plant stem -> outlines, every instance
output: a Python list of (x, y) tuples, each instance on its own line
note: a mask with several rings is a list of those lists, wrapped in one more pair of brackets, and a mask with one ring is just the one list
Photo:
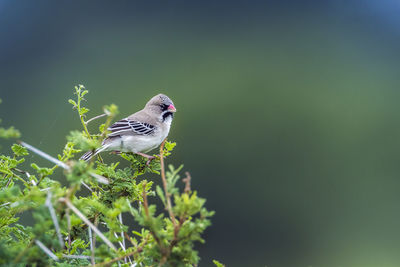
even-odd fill
[[(146, 192), (146, 182), (144, 182), (143, 185), (143, 190), (142, 194), (143, 200), (143, 207), (145, 211), (146, 216), (149, 221), (152, 219), (150, 216), (148, 208), (148, 204)], [(153, 236), (161, 250), (162, 254), (164, 254), (164, 248), (159, 237), (157, 235), (150, 226), (149, 228), (150, 232)]]
[(83, 115), (79, 114), (81, 122), (83, 126), (84, 130), (87, 135), (88, 138), (91, 139), (92, 139), (90, 134), (88, 130), (85, 122), (83, 118)]
[(148, 204), (146, 192), (146, 186), (147, 184), (145, 180), (143, 183), (143, 192), (142, 190), (143, 203), (144, 209), (147, 217), (150, 218), (148, 208)]
[(105, 114), (104, 112), (103, 114), (96, 116), (90, 119), (85, 122), (86, 125), (90, 122), (94, 120), (98, 119), (102, 117), (107, 116), (106, 112)]
[(86, 124), (84, 120), (84, 116), (81, 112), (81, 101), (83, 97), (82, 95), (81, 97), (81, 89), (80, 87), (77, 91), (77, 98), (78, 96), (77, 103), (77, 109), (79, 114), (80, 120), (83, 126), (84, 130), (87, 135), (88, 138), (91, 139), (91, 136), (87, 128)]
[(185, 172), (186, 176), (187, 177), (181, 180), (185, 183), (185, 185), (184, 192), (187, 193), (189, 193), (191, 190), (191, 176), (189, 172)]
[(167, 189), (167, 183), (165, 173), (164, 154), (164, 147), (166, 140), (166, 138), (162, 143), (160, 147), (160, 158), (161, 172), (161, 176), (165, 193), (165, 197), (167, 202), (167, 209), (170, 217), (174, 226), (175, 229), (176, 227), (176, 221), (175, 216), (172, 209), (171, 200), (171, 196)]
[(24, 179), (17, 175), (13, 173), (13, 176), (18, 179), (22, 181), (25, 185), (25, 186), (29, 188), (29, 183), (24, 180)]
[(66, 210), (67, 225), (68, 231), (68, 250), (67, 250), (69, 254), (69, 250), (71, 246), (71, 223), (70, 214), (70, 210), (68, 207)]

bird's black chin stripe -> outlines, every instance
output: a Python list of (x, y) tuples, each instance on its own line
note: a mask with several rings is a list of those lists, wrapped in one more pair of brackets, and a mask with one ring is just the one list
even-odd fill
[(166, 112), (162, 114), (163, 123), (169, 116), (171, 116), (172, 119), (173, 117), (173, 113), (171, 112)]

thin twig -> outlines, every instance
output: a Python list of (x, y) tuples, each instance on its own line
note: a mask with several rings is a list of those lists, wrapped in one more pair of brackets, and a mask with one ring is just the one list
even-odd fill
[(173, 247), (177, 244), (179, 240), (178, 235), (179, 231), (186, 219), (186, 216), (184, 215), (181, 217), (180, 218), (179, 223), (177, 227), (175, 228), (174, 237), (171, 241), (169, 247), (169, 251), (172, 251)]
[(91, 256), (81, 255), (68, 255), (65, 254), (61, 255), (65, 258), (76, 259), (89, 259), (90, 257)]
[(176, 221), (175, 216), (172, 209), (170, 194), (167, 189), (167, 183), (165, 174), (164, 155), (164, 147), (166, 140), (166, 138), (162, 143), (160, 147), (160, 158), (161, 172), (161, 176), (165, 193), (165, 197), (167, 201), (167, 209), (169, 213), (169, 214), (175, 229), (176, 227)]
[(71, 225), (70, 210), (68, 207), (66, 210), (67, 223), (68, 233), (68, 252), (71, 245)]
[(81, 184), (85, 187), (91, 192), (93, 192), (93, 191), (87, 184), (82, 181)]
[(39, 191), (47, 191), (51, 190), (51, 187), (46, 187), (48, 188), (39, 189)]
[[(119, 244), (121, 248), (125, 251), (126, 250), (125, 247), (121, 241), (118, 241)], [(113, 232), (113, 233), (116, 239), (117, 238), (118, 240), (119, 237), (117, 233), (115, 232)]]
[(84, 119), (84, 115), (79, 114), (80, 119), (83, 126), (84, 130), (87, 135), (88, 138), (91, 139), (92, 139), (90, 134), (85, 123)]
[(29, 188), (29, 183), (27, 182), (22, 178), (16, 174), (12, 172), (7, 172), (3, 170), (0, 170), (0, 172), (5, 173), (3, 174), (11, 175), (23, 182), (25, 186)]
[(95, 264), (94, 253), (93, 239), (92, 235), (92, 231), (90, 227), (88, 227), (88, 231), (90, 243), (91, 254), (90, 259), (91, 257), (91, 264), (93, 265)]
[[(94, 249), (96, 248), (96, 234), (94, 231), (93, 235), (92, 240), (93, 238), (93, 246), (92, 257), (95, 257), (95, 253)], [(98, 227), (99, 221), (99, 213), (95, 213), (94, 220), (94, 224), (97, 228)]]
[(109, 180), (103, 176), (93, 172), (89, 172), (90, 175), (94, 178), (100, 183), (105, 184), (109, 184)]
[(127, 240), (128, 238), (128, 240), (132, 245), (133, 246), (137, 247), (136, 246), (135, 244), (129, 235), (125, 232), (124, 231), (124, 235)]
[[(12, 180), (12, 175), (7, 182), (5, 186), (6, 187), (8, 187)], [(5, 178), (6, 178), (9, 176), (7, 175)]]
[[(36, 148), (22, 141), (19, 141), (19, 143), (31, 151), (42, 157), (66, 170), (70, 170), (71, 168), (70, 166), (59, 160)], [(107, 184), (109, 183), (108, 179), (103, 176), (93, 172), (89, 172), (89, 175), (96, 179), (99, 183)], [(14, 175), (15, 176), (26, 183), (23, 179)], [(85, 185), (83, 185), (87, 187), (89, 186)], [(92, 191), (89, 187), (88, 189)]]
[[(135, 247), (137, 248), (133, 251), (123, 256), (116, 258), (115, 258), (110, 261), (97, 264), (92, 266), (93, 267), (98, 267), (102, 266), (109, 265), (115, 262), (123, 259), (124, 258), (132, 256), (143, 251), (143, 247), (147, 244), (148, 238), (147, 236), (141, 245), (142, 246)], [(125, 236), (130, 240), (130, 238), (125, 232)], [(134, 263), (130, 266), (136, 266), (136, 263)], [(134, 244), (133, 241), (132, 244)]]
[(0, 206), (1, 207), (11, 204), (11, 202), (7, 202), (2, 204)]
[[(147, 196), (146, 191), (146, 181), (144, 181), (143, 184), (143, 189), (142, 193), (143, 201), (143, 208), (144, 208), (147, 219), (150, 220), (151, 218), (149, 213), (148, 204)], [(154, 231), (150, 228), (150, 232), (156, 241), (158, 245), (162, 250), (163, 246), (160, 239)]]
[[(122, 243), (124, 247), (126, 246), (125, 241), (124, 233), (122, 230), (120, 234), (121, 235), (122, 241)], [(123, 225), (122, 217), (122, 213), (121, 212), (118, 216), (119, 218), (119, 222), (120, 220), (121, 225)]]
[(109, 265), (115, 262), (122, 260), (126, 257), (132, 256), (133, 255), (139, 251), (134, 250), (136, 251), (133, 251), (123, 256), (118, 257), (111, 260), (107, 262), (97, 263), (99, 264), (93, 265), (93, 267), (97, 267), (102, 266)]
[(171, 199), (171, 195), (168, 191), (168, 189), (166, 177), (165, 173), (164, 154), (164, 147), (166, 140), (165, 138), (160, 147), (160, 154), (161, 176), (163, 184), (165, 194), (165, 198), (167, 203), (167, 209), (172, 222), (174, 227), (174, 238), (171, 242), (169, 247), (165, 250), (163, 251), (162, 249), (162, 257), (160, 261), (160, 266), (163, 266), (166, 262), (168, 257), (171, 252), (173, 247), (176, 243), (178, 239), (178, 233), (180, 228), (177, 224), (175, 216), (172, 209)]
[(103, 235), (97, 227), (96, 227), (85, 217), (83, 213), (82, 213), (71, 203), (69, 199), (65, 198), (60, 198), (60, 201), (65, 203), (68, 207), (90, 227), (91, 227), (94, 232), (111, 248), (116, 251), (117, 251), (117, 248)]
[(59, 161), (59, 160), (52, 157), (46, 153), (26, 143), (22, 141), (19, 141), (19, 143), (31, 151), (46, 159), (51, 162), (52, 162), (58, 166), (62, 167), (64, 169), (69, 170), (70, 168), (68, 165), (63, 162)]
[[(124, 231), (121, 231), (120, 233), (122, 240), (122, 244), (124, 252), (126, 249), (125, 237), (124, 236)], [(120, 220), (121, 225), (123, 225), (122, 214), (121, 212), (118, 216), (119, 218), (119, 222)], [(132, 265), (132, 262), (129, 256), (128, 258), (129, 261)], [(124, 259), (125, 263), (127, 263), (127, 259), (126, 258)]]
[[(109, 265), (115, 262), (123, 259), (123, 258), (132, 256), (143, 251), (144, 246), (146, 245), (148, 241), (148, 237), (146, 237), (142, 244), (133, 251), (123, 256), (116, 258), (113, 259), (107, 262), (100, 263), (92, 266), (93, 267), (97, 267), (107, 265)], [(134, 262), (132, 266), (136, 266), (136, 262), (135, 264)]]
[(185, 172), (186, 176), (187, 177), (181, 180), (185, 183), (185, 185), (184, 192), (187, 193), (191, 192), (191, 176), (189, 172)]
[(143, 197), (143, 205), (147, 218), (150, 218), (149, 214), (148, 205), (147, 197), (146, 192), (146, 186), (147, 184), (145, 180), (143, 183), (142, 199)]
[(40, 248), (51, 258), (56, 261), (60, 260), (59, 259), (56, 255), (45, 246), (41, 241), (37, 240), (35, 240), (35, 242), (39, 247)]
[[(77, 101), (77, 108), (79, 116), (85, 132), (86, 132), (87, 136), (91, 139), (91, 136), (88, 130), (84, 120), (84, 114), (81, 114), (81, 100), (85, 100), (82, 95), (82, 94), (85, 90), (85, 88), (83, 85), (79, 85), (79, 87), (77, 93), (76, 93), (78, 98)], [(81, 89), (84, 89), (84, 91), (82, 92)]]
[[(182, 217), (180, 219), (178, 224), (172, 209), (171, 200), (171, 195), (168, 191), (167, 182), (165, 174), (164, 153), (164, 147), (166, 140), (166, 138), (161, 145), (160, 148), (160, 154), (161, 172), (161, 176), (163, 183), (165, 193), (165, 197), (167, 202), (167, 209), (172, 222), (174, 227), (174, 237), (171, 241), (167, 250), (164, 252), (160, 262), (160, 266), (162, 266), (167, 260), (167, 259), (173, 248), (178, 242), (179, 241), (178, 234), (180, 229), (182, 225), (186, 218)], [(186, 171), (186, 175), (187, 177), (183, 180), (185, 183), (185, 188), (184, 190), (186, 193), (191, 191), (190, 184), (191, 178), (190, 174)]]
[[(126, 248), (124, 244), (120, 241), (118, 241), (118, 242), (121, 247), (123, 251), (126, 251)], [(117, 233), (115, 232), (114, 231), (114, 236), (118, 239), (119, 237)], [(124, 260), (125, 263), (127, 263), (127, 257), (125, 257)], [(129, 262), (132, 263), (131, 259), (128, 257)]]
[[(15, 168), (13, 169), (21, 173), (26, 175), (28, 179), (32, 176), (27, 172), (22, 170), (21, 170), (17, 168)], [(35, 187), (36, 185), (36, 183), (32, 178), (31, 182)]]
[(105, 114), (104, 112), (103, 114), (96, 116), (84, 122), (86, 125), (90, 122), (94, 120), (98, 119), (102, 117), (107, 116), (106, 112)]
[(52, 195), (51, 190), (47, 191), (47, 196), (45, 204), (48, 208), (56, 230), (59, 242), (60, 245), (63, 250), (64, 247), (64, 243), (62, 237), (62, 236), (59, 225), (54, 208), (51, 201)]

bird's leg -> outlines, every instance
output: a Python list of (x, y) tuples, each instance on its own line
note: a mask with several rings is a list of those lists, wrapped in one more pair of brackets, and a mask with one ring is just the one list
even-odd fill
[(155, 157), (144, 153), (138, 152), (135, 153), (137, 154), (148, 159), (148, 162), (147, 160), (146, 164), (148, 167), (150, 163), (154, 158), (155, 160)]

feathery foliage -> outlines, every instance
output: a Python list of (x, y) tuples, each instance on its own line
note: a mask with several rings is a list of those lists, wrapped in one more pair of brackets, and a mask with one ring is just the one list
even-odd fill
[[(97, 148), (106, 136), (108, 127), (119, 110), (115, 105), (105, 106), (103, 114), (86, 121), (86, 115), (90, 110), (83, 106), (85, 95), (89, 92), (80, 84), (75, 87), (76, 100), (68, 100), (77, 111), (83, 130), (71, 131), (63, 150), (56, 159), (23, 142), (12, 145), (12, 155), (0, 155), (0, 266), (80, 266), (84, 265), (109, 266), (197, 266), (199, 259), (198, 253), (194, 248), (195, 242), (204, 242), (201, 235), (210, 224), (209, 218), (214, 214), (204, 207), (205, 199), (198, 197), (197, 192), (191, 189), (189, 173), (181, 180), (182, 166), (175, 168), (171, 165), (165, 168), (164, 159), (170, 156), (176, 143), (164, 141), (156, 158), (148, 164), (146, 159), (138, 155), (126, 153), (120, 153), (121, 160), (129, 162), (129, 167), (121, 168), (119, 162), (106, 163), (100, 156), (93, 157), (90, 162), (78, 161), (78, 153)], [(36, 153), (52, 162), (51, 167), (41, 167), (34, 163), (24, 169), (21, 165), (29, 153)], [(6, 129), (0, 127), (0, 137), (9, 138), (18, 138), (21, 134), (12, 127)], [(91, 134), (86, 124), (101, 117), (106, 119), (99, 127), (99, 133)], [(20, 224), (19, 220), (22, 213), (31, 215), (33, 219), (31, 226)], [(64, 186), (59, 182), (60, 178), (56, 169), (61, 167), (68, 183)], [(146, 177), (154, 172), (160, 180), (155, 183)], [(224, 266), (215, 260), (216, 266)]]

